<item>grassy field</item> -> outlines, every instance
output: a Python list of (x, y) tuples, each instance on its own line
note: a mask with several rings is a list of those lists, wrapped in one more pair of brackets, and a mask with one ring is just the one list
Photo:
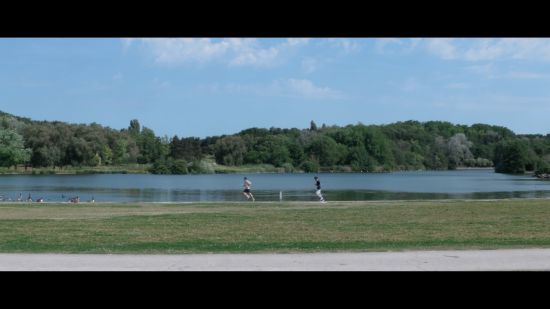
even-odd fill
[(326, 204), (307, 202), (261, 203), (122, 204), (0, 204), (0, 252), (102, 253), (141, 253), (302, 252), (415, 250), (434, 249), (476, 249), (550, 247), (550, 199), (522, 199), (518, 200), (475, 201), (452, 200), (430, 201), (332, 202)]

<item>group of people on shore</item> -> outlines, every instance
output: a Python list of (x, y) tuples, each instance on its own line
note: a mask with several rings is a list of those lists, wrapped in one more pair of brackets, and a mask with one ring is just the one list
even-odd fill
[[(21, 192), (19, 195), (19, 196), (16, 201), (21, 202), (25, 201), (28, 202), (34, 202), (41, 203), (45, 202), (45, 199), (42, 197), (38, 198), (35, 200), (34, 201), (30, 193), (26, 199), (23, 199), (23, 196)], [(80, 199), (79, 196), (75, 196), (77, 197), (71, 197), (67, 199), (67, 202), (74, 203), (80, 203)], [(92, 196), (92, 200), (89, 202), (95, 202), (95, 200)], [(62, 197), (64, 199), (66, 198), (63, 194)]]
[[(255, 199), (251, 191), (252, 182), (246, 177), (244, 177), (244, 181), (243, 185), (244, 189), (243, 191), (243, 195), (249, 200), (255, 201)], [(314, 179), (315, 190), (315, 194), (319, 197), (321, 203), (326, 203), (326, 201), (323, 196), (321, 192), (321, 184), (318, 176), (315, 176)]]

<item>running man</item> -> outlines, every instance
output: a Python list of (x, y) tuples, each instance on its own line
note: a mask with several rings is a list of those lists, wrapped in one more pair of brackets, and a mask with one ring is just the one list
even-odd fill
[(243, 185), (244, 189), (243, 191), (243, 195), (246, 196), (246, 197), (248, 201), (251, 197), (253, 202), (255, 200), (250, 190), (251, 188), (252, 183), (251, 182), (247, 177), (244, 177), (244, 181)]
[(321, 203), (326, 203), (326, 201), (323, 197), (321, 193), (321, 186), (320, 181), (318, 176), (315, 176), (314, 178), (315, 182), (316, 190), (315, 194), (320, 198)]

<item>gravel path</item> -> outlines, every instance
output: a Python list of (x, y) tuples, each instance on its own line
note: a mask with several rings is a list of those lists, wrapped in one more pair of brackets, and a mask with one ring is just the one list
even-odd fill
[(0, 254), (0, 271), (472, 271), (515, 270), (550, 270), (550, 249), (514, 249), (512, 250), (439, 251), (374, 252), (354, 253), (314, 253), (292, 254), (195, 254), (173, 255), (80, 254)]

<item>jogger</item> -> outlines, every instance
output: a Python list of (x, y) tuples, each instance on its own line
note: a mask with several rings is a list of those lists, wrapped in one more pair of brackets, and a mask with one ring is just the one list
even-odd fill
[(253, 202), (254, 201), (255, 201), (254, 197), (250, 190), (252, 185), (251, 181), (246, 178), (248, 177), (244, 177), (244, 181), (243, 186), (244, 187), (243, 194), (247, 199), (248, 201), (251, 197)]
[(321, 202), (324, 203), (326, 203), (326, 201), (322, 195), (321, 192), (321, 186), (320, 181), (318, 176), (316, 176), (314, 177), (316, 189), (315, 194), (319, 197)]

